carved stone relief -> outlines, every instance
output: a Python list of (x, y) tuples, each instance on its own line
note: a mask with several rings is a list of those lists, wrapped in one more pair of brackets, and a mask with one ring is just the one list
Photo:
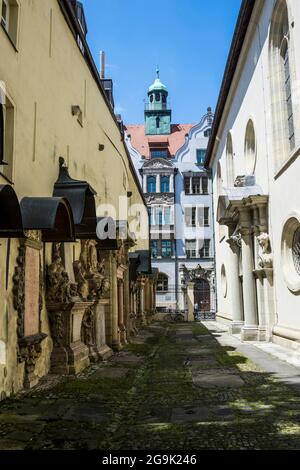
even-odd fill
[(270, 238), (268, 234), (266, 233), (261, 233), (257, 238), (257, 239), (259, 246), (259, 251), (258, 255), (259, 261), (258, 263), (261, 268), (272, 268), (273, 266), (273, 256), (271, 248)]

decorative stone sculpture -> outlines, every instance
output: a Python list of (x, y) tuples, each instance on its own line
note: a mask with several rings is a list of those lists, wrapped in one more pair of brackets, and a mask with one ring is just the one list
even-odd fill
[(269, 268), (269, 269), (273, 267), (273, 256), (271, 248), (270, 238), (268, 234), (266, 233), (261, 233), (257, 238), (257, 239), (259, 246), (259, 254), (258, 252), (259, 261), (258, 263), (261, 268)]
[(241, 248), (241, 233), (239, 232), (235, 232), (232, 236), (227, 239), (226, 241), (229, 245), (231, 249)]
[[(32, 279), (32, 282), (38, 282), (38, 296), (36, 299), (35, 311), (38, 316), (35, 320), (33, 324), (38, 326), (34, 330), (25, 336), (28, 327), (27, 322), (31, 327), (30, 320), (30, 315), (34, 314), (34, 311), (28, 311), (28, 307), (26, 307), (26, 295), (31, 295), (28, 290), (29, 286), (26, 286), (26, 247), (27, 240), (20, 245), (13, 280), (13, 305), (17, 312), (17, 326), (18, 348), (17, 352), (18, 362), (25, 362), (24, 373), (24, 388), (30, 388), (38, 383), (38, 378), (35, 374), (35, 365), (42, 352), (41, 343), (48, 335), (40, 332), (40, 316), (43, 305), (42, 299), (43, 279), (41, 269), (39, 256), (37, 257), (39, 265), (37, 270), (39, 279)], [(38, 239), (33, 240), (37, 243), (37, 251), (40, 248)]]
[(47, 300), (55, 302), (62, 303), (70, 302), (72, 298), (72, 295), (76, 294), (76, 286), (71, 284), (68, 274), (65, 270), (60, 253), (61, 247), (61, 243), (53, 243), (53, 260), (51, 264), (48, 268), (47, 291)]

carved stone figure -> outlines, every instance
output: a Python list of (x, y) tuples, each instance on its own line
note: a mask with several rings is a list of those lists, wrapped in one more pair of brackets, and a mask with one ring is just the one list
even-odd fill
[(258, 263), (261, 268), (272, 268), (273, 266), (273, 256), (271, 248), (270, 238), (268, 234), (266, 233), (261, 233), (257, 238), (257, 239), (259, 246), (259, 254), (258, 252), (259, 261)]
[(48, 268), (47, 296), (47, 300), (60, 303), (66, 303), (70, 302), (75, 290), (75, 286), (71, 287), (71, 283), (68, 274), (65, 270), (60, 253), (61, 245), (60, 243), (54, 243), (53, 246), (53, 259), (52, 263)]
[(84, 269), (81, 261), (76, 261), (73, 263), (74, 273), (75, 278), (77, 285), (77, 289), (78, 293), (82, 300), (86, 300), (88, 298), (89, 294), (89, 290), (88, 283), (85, 277), (85, 271)]
[(92, 308), (88, 308), (83, 318), (81, 328), (81, 339), (84, 344), (90, 348), (90, 347), (94, 346), (93, 330), (94, 330), (93, 326), (94, 318), (94, 313)]
[(226, 241), (229, 245), (231, 249), (241, 248), (241, 233), (239, 232), (235, 232), (232, 236), (227, 239)]

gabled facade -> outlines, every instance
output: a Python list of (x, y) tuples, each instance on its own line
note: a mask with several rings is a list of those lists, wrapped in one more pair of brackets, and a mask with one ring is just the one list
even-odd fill
[(210, 108), (199, 124), (171, 124), (171, 111), (168, 105), (168, 90), (158, 77), (149, 88), (148, 93), (149, 102), (145, 106), (145, 125), (127, 125), (125, 139), (136, 171), (140, 178), (148, 208), (150, 227), (152, 260), (153, 266), (159, 269), (156, 298), (158, 311), (162, 312), (179, 310), (185, 313), (187, 309), (186, 287), (183, 282), (182, 270), (185, 266), (192, 271), (200, 265), (207, 274), (206, 278), (198, 282), (194, 293), (196, 310), (210, 312), (215, 310), (214, 279), (214, 250), (212, 222), (213, 216), (210, 173), (204, 169), (204, 160), (212, 123), (213, 116)]

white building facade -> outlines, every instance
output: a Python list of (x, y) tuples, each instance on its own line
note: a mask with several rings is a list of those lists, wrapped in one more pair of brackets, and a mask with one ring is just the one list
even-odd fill
[(271, 341), (299, 349), (300, 329), (300, 317), (298, 313), (300, 304), (300, 189), (298, 181), (300, 145), (299, 93), (300, 65), (300, 2), (296, 0), (243, 0), (227, 64), (216, 111), (212, 134), (206, 157), (206, 166), (212, 170), (215, 214), (216, 269), (218, 300), (217, 319), (228, 323), (232, 332), (240, 333), (243, 340)]

